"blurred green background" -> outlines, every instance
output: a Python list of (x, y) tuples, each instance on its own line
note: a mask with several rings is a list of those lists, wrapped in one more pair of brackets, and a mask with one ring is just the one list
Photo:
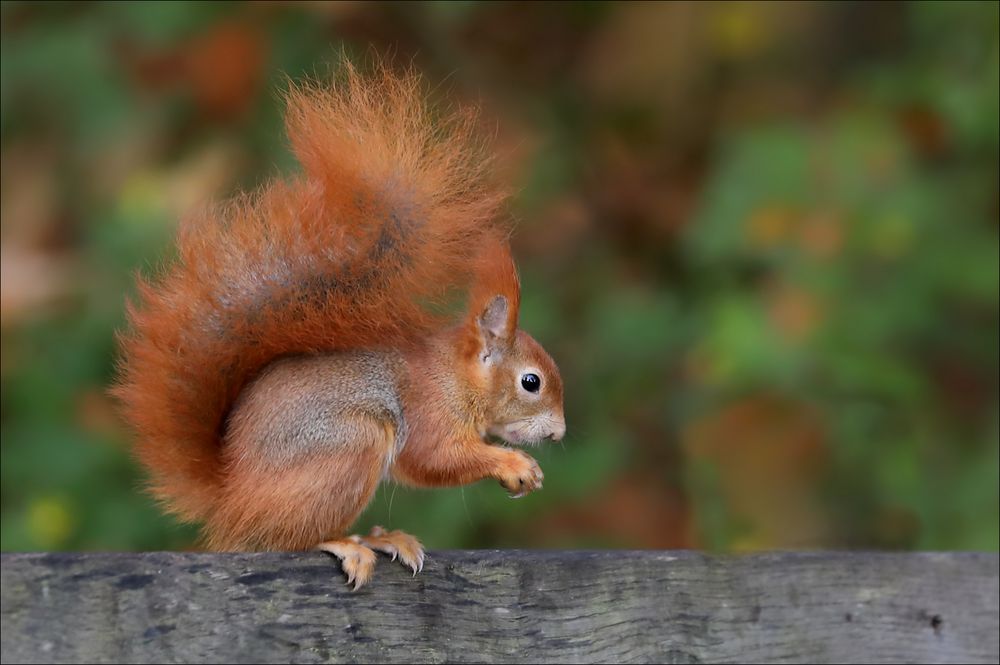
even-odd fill
[(135, 270), (149, 271), (166, 257), (177, 220), (199, 206), (294, 169), (279, 120), (284, 79), (324, 73), (342, 49), (360, 59), (377, 54), (420, 70), (441, 99), (479, 101), (498, 136), (501, 170), (517, 189), (511, 208), (519, 223), (515, 246), (524, 284), (523, 326), (541, 340), (561, 366), (567, 388), (568, 438), (536, 452), (547, 476), (543, 492), (512, 502), (494, 482), (435, 492), (383, 486), (357, 528), (383, 523), (418, 534), (429, 547), (831, 548), (998, 549), (998, 181), (1000, 174), (998, 3), (547, 4), (147, 3), (2, 3), (2, 550), (195, 548), (196, 531), (170, 522), (141, 491), (142, 473), (129, 459), (127, 433), (105, 391), (114, 374), (115, 338)]

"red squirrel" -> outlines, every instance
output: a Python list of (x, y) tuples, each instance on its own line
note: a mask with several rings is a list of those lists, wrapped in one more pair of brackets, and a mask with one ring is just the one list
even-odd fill
[[(423, 566), (423, 548), (412, 535), (376, 528), (366, 536), (344, 535), (385, 478), (416, 487), (449, 487), (495, 478), (516, 498), (542, 487), (543, 471), (526, 452), (490, 443), (491, 437), (515, 445), (560, 439), (565, 433), (562, 380), (554, 361), (532, 337), (518, 328), (520, 286), (507, 241), (510, 230), (499, 212), (507, 194), (489, 179), (490, 159), (474, 128), (474, 115), (461, 110), (442, 117), (429, 107), (418, 75), (396, 75), (383, 66), (365, 76), (348, 64), (335, 82), (292, 86), (287, 95), (286, 128), (302, 173), (269, 184), (181, 224), (176, 259), (154, 283), (138, 277), (138, 303), (128, 305), (128, 329), (121, 334), (120, 376), (113, 390), (136, 434), (135, 453), (149, 473), (152, 494), (180, 520), (203, 523), (206, 546), (215, 550), (322, 550), (337, 557), (355, 590), (371, 579), (377, 550), (398, 557), (416, 573)], [(450, 317), (443, 305), (457, 293), (466, 295), (466, 314)]]

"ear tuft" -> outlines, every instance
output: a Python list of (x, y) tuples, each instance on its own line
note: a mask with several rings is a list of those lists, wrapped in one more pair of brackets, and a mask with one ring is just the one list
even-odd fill
[(506, 240), (497, 239), (484, 244), (475, 260), (476, 279), (470, 291), (468, 316), (466, 326), (469, 341), (484, 363), (491, 364), (498, 362), (513, 342), (517, 330), (520, 293), (518, 277)]

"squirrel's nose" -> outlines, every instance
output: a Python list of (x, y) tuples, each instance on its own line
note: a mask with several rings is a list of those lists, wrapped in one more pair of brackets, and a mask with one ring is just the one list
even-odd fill
[(560, 441), (563, 437), (565, 433), (566, 429), (565, 422), (561, 420), (552, 430), (549, 435), (548, 438), (553, 441)]

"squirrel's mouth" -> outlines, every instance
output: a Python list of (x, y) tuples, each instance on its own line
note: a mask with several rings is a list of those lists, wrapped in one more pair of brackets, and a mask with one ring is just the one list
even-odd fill
[(557, 441), (562, 438), (562, 433), (566, 430), (564, 426), (545, 427), (545, 423), (540, 423), (535, 419), (526, 419), (489, 428), (488, 433), (491, 437), (506, 445), (513, 446), (536, 446), (546, 441)]

